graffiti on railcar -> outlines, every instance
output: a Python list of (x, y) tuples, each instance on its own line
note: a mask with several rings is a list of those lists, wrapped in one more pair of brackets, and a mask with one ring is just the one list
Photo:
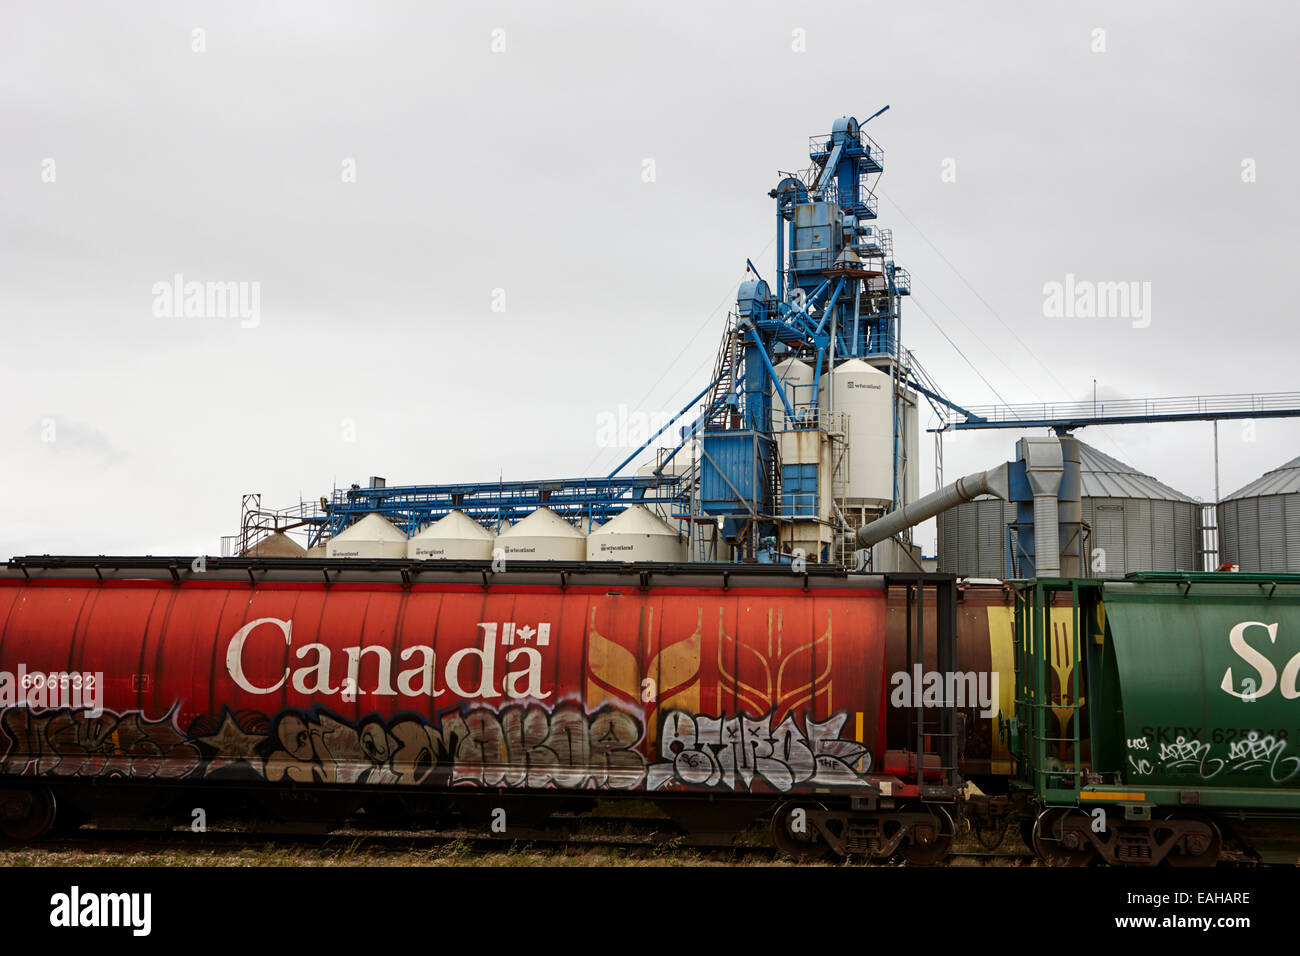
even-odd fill
[(173, 722), (177, 707), (161, 719), (149, 720), (140, 712), (89, 717), (86, 711), (13, 708), (4, 711), (0, 723), (8, 739), (0, 772), (15, 775), (103, 776), (167, 779), (187, 777), (300, 783), (624, 789), (637, 788), (645, 778), (645, 759), (636, 749), (644, 734), (639, 719), (609, 704), (587, 714), (577, 703), (549, 707), (512, 704), (500, 709), (480, 706), (446, 712), (436, 724), (413, 712), (386, 718), (371, 715), (356, 723), (326, 710), (284, 710), (271, 718), (254, 710), (198, 716), (184, 733)]
[(9, 740), (0, 772), (10, 775), (43, 775), (93, 777), (115, 776), (148, 779), (173, 779), (188, 776), (201, 764), (200, 748), (174, 725), (176, 709), (153, 721), (137, 710), (120, 714), (111, 711), (75, 710), (68, 708), (39, 711), (23, 706), (5, 709), (0, 724)]
[[(1194, 774), (1206, 782), (1239, 775), (1262, 775), (1267, 771), (1267, 783), (1276, 784), (1288, 783), (1300, 775), (1300, 755), (1287, 753), (1289, 741), (1285, 730), (1266, 730), (1210, 728), (1210, 742), (1200, 739), (1201, 728), (1144, 727), (1141, 737), (1127, 739), (1129, 769), (1137, 777), (1148, 777), (1157, 773)], [(1159, 751), (1150, 748), (1149, 737), (1154, 737)], [(1225, 743), (1228, 749), (1226, 755), (1221, 748)]]
[(674, 786), (752, 790), (759, 780), (778, 792), (789, 792), (797, 783), (818, 786), (856, 786), (872, 764), (871, 752), (860, 742), (840, 736), (849, 715), (841, 712), (820, 723), (803, 714), (803, 725), (790, 713), (773, 729), (773, 712), (757, 719), (745, 715), (723, 718), (677, 711), (665, 715), (660, 738), (660, 754), (667, 759), (648, 768), (647, 788), (653, 790)]
[(548, 709), (535, 705), (511, 705), (501, 709), (473, 707), (444, 714), (436, 726), (413, 713), (386, 719), (370, 716), (356, 725), (326, 712), (287, 711), (277, 715), (272, 732), (260, 751), (264, 754), (263, 774), (268, 781), (413, 785), (624, 789), (636, 787), (644, 779), (644, 758), (634, 749), (642, 736), (642, 726), (633, 716), (612, 707), (603, 707), (588, 715), (574, 703)]
[(849, 714), (839, 713), (822, 722), (790, 713), (776, 724), (773, 711), (758, 719), (745, 714), (723, 717), (674, 710), (664, 716), (658, 751), (662, 759), (648, 768), (640, 749), (645, 729), (637, 716), (608, 703), (589, 713), (574, 702), (547, 708), (541, 705), (471, 706), (446, 712), (435, 723), (414, 712), (352, 721), (324, 709), (289, 709), (270, 716), (252, 710), (199, 715), (184, 732), (174, 723), (178, 707), (154, 721), (137, 711), (89, 717), (86, 711), (10, 708), (0, 720), (6, 739), (0, 770), (3, 774), (156, 779), (199, 778), (307, 784), (595, 789), (674, 788), (789, 791), (796, 786), (852, 786), (872, 767), (872, 754), (861, 742), (841, 737)]
[[(636, 652), (602, 635), (597, 628), (596, 618), (597, 610), (593, 606), (587, 640), (585, 698), (588, 706), (593, 707), (606, 701), (619, 701), (644, 712), (649, 729), (649, 743), (652, 749), (657, 740), (655, 713), (659, 710), (683, 709), (694, 711), (699, 709), (701, 676), (700, 672), (703, 623), (703, 608), (696, 609), (696, 623), (691, 635), (675, 641), (662, 634), (663, 643), (642, 668), (642, 659)], [(639, 633), (655, 634), (654, 607), (641, 609)]]

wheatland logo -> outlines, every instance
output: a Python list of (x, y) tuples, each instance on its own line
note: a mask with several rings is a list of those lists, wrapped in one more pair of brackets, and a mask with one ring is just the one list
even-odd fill
[(56, 893), (51, 898), (50, 925), (61, 928), (102, 927), (131, 927), (134, 936), (148, 936), (151, 931), (151, 893), (84, 893), (74, 884), (68, 893)]
[(28, 671), (26, 665), (19, 663), (17, 674), (0, 670), (0, 708), (25, 707), (36, 709), (85, 709), (87, 717), (96, 718), (103, 715), (102, 699), (104, 678), (102, 672), (79, 673)]
[(174, 274), (171, 282), (162, 281), (154, 283), (151, 290), (154, 297), (152, 311), (154, 316), (160, 318), (238, 318), (242, 328), (256, 328), (260, 323), (260, 282), (237, 281), (215, 282), (185, 281), (183, 274)]
[(1098, 282), (1078, 279), (1071, 273), (1066, 275), (1064, 282), (1048, 281), (1043, 288), (1044, 300), (1043, 313), (1046, 318), (1118, 318), (1132, 319), (1133, 328), (1147, 328), (1151, 321), (1151, 282), (1123, 281)]
[(890, 677), (893, 688), (890, 699), (891, 705), (897, 708), (910, 707), (979, 707), (981, 718), (993, 718), (998, 712), (999, 676), (997, 672), (924, 672), (920, 664), (915, 664), (912, 673), (898, 671)]
[[(407, 665), (397, 673), (394, 688), (392, 651), (383, 645), (345, 647), (339, 667), (334, 664), (337, 656), (327, 645), (314, 642), (294, 646), (293, 621), (267, 617), (251, 621), (236, 632), (227, 646), (226, 665), (228, 672), (239, 688), (254, 694), (277, 693), (287, 682), (300, 694), (317, 695), (440, 696), (448, 692), (461, 699), (504, 697), (543, 700), (552, 695), (542, 690), (542, 648), (550, 645), (551, 624), (545, 621), (533, 625), (510, 622), (480, 622), (477, 626), (481, 631), (480, 644), (450, 652), (440, 673), (435, 649), (427, 645), (411, 645), (400, 650), (399, 661)], [(265, 686), (253, 682), (245, 671), (244, 655), (246, 643), (255, 638), (259, 641), (282, 639), (302, 665), (296, 668), (286, 666), (278, 679)], [(360, 662), (363, 655), (374, 655), (378, 673), (372, 686), (360, 687)], [(463, 664), (472, 657), (478, 660), (477, 686), (465, 686)], [(517, 665), (502, 675), (499, 688), (497, 682), (499, 648), (510, 648), (500, 655), (505, 666)], [(442, 676), (443, 686), (438, 686), (438, 676)]]

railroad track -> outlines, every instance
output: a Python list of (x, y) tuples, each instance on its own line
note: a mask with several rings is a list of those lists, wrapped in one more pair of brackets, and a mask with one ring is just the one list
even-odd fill
[(388, 831), (347, 828), (322, 831), (210, 829), (198, 834), (182, 827), (170, 830), (89, 827), (40, 841), (43, 850), (120, 850), (127, 847), (134, 851), (227, 850), (272, 846), (342, 852), (393, 855), (436, 850), (461, 845), (474, 852), (498, 852), (511, 848), (633, 849), (660, 854), (686, 849), (744, 857), (777, 858), (778, 852), (774, 847), (757, 844), (714, 845), (689, 843), (678, 834), (568, 833), (549, 831), (523, 831), (499, 836), (461, 830), (439, 831)]
[[(486, 834), (479, 830), (398, 830), (352, 826), (325, 831), (297, 828), (210, 828), (199, 833), (183, 827), (142, 829), (124, 826), (90, 826), (39, 841), (39, 848), (49, 851), (220, 851), (277, 847), (355, 854), (395, 855), (442, 850), (459, 845), (469, 853), (499, 852), (521, 848), (589, 850), (601, 849), (629, 851), (639, 857), (658, 857), (681, 851), (729, 859), (756, 861), (784, 859), (775, 847), (760, 843), (720, 843), (694, 840), (676, 830), (671, 821), (661, 818), (562, 818), (554, 828), (545, 830), (519, 830), (506, 834)], [(1033, 860), (1033, 854), (1011, 850), (981, 851), (954, 850), (949, 860), (971, 859), (989, 863), (1001, 860)]]

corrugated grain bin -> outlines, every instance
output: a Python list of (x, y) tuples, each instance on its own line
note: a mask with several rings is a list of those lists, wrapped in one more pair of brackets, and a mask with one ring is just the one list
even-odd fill
[(379, 514), (368, 514), (328, 542), (327, 550), (329, 558), (407, 558), (407, 536)]
[(269, 535), (247, 549), (242, 553), (241, 557), (292, 558), (308, 557), (308, 551), (292, 539), (282, 532), (277, 531)]
[[(1091, 528), (1090, 552), (1085, 561), (1092, 576), (1121, 577), (1132, 571), (1197, 570), (1198, 501), (1081, 441), (1079, 441), (1082, 520)], [(937, 516), (940, 571), (979, 577), (1002, 577), (1005, 571), (1006, 527), (1015, 517), (1015, 505), (985, 496), (965, 503)]]
[(529, 514), (512, 527), (498, 535), (495, 540), (495, 547), (503, 550), (505, 559), (584, 561), (586, 553), (585, 535), (562, 519), (548, 508), (543, 507)]
[(956, 573), (978, 578), (1001, 578), (1005, 572), (1004, 546), (1005, 528), (1015, 520), (1016, 505), (985, 494), (938, 516), (938, 567), (941, 572)]
[(407, 557), (418, 560), (491, 560), (494, 536), (475, 521), (459, 510), (454, 510), (407, 540)]
[(1263, 475), (1225, 498), (1217, 507), (1220, 560), (1237, 564), (1242, 572), (1300, 571), (1300, 456)]
[(642, 506), (636, 505), (629, 508), (589, 535), (586, 540), (586, 559), (590, 561), (646, 561), (679, 562), (686, 560), (686, 547), (683, 538), (671, 527)]

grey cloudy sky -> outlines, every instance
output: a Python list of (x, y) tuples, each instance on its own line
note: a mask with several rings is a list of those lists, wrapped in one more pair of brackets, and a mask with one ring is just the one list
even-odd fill
[[(395, 484), (604, 474), (622, 455), (597, 443), (599, 415), (619, 410), (671, 413), (704, 385), (746, 257), (772, 272), (776, 171), (807, 167), (807, 136), (828, 132), (835, 117), (893, 107), (868, 128), (885, 151), (880, 224), (894, 228), (896, 256), (915, 279), (903, 337), (952, 399), (982, 405), (998, 398), (936, 329), (936, 321), (1007, 402), (1057, 401), (1104, 398), (1284, 391), (1297, 387), (1293, 281), (1300, 207), (1296, 7), (1281, 3), (652, 3), (3, 3), (0, 36), (0, 369), (6, 408), (0, 419), (0, 553), (216, 553), (219, 536), (235, 532), (241, 492), (281, 506), (378, 473)], [(1193, 496), (1213, 498), (1210, 424), (1086, 429), (1079, 436)], [(1152, 320), (1044, 318), (1044, 285), (1070, 274), (1086, 280), (1150, 282)], [(156, 316), (153, 287), (179, 273), (188, 280), (260, 283), (259, 319)], [(1224, 493), (1300, 453), (1300, 422), (1221, 426)], [(1010, 457), (1015, 432), (950, 437), (945, 470), (953, 477)], [(933, 471), (926, 437), (922, 490)]]

